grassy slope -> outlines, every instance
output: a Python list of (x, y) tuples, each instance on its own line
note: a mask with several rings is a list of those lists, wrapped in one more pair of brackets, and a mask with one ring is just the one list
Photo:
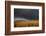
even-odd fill
[(14, 23), (15, 25), (13, 26), (18, 27), (27, 27), (34, 26), (38, 26), (39, 22), (38, 20), (32, 20), (30, 21), (15, 21)]

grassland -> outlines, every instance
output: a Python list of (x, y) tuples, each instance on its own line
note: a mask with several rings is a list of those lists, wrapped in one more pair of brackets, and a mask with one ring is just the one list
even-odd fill
[(39, 26), (39, 21), (37, 20), (32, 20), (28, 21), (20, 20), (22, 21), (18, 20), (20, 21), (14, 21), (14, 26), (17, 27), (28, 27), (35, 26)]

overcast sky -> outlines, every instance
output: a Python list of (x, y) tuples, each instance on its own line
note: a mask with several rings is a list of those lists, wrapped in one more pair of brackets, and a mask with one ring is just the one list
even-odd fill
[(19, 17), (20, 18), (31, 19), (38, 19), (39, 17), (39, 9), (18, 9), (14, 8), (14, 14), (15, 18)]

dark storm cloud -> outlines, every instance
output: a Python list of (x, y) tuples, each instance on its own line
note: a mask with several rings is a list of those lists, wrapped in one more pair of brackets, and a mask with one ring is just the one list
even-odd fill
[(28, 19), (38, 19), (39, 17), (39, 9), (16, 9), (15, 7), (14, 12), (14, 16), (16, 17), (20, 17)]

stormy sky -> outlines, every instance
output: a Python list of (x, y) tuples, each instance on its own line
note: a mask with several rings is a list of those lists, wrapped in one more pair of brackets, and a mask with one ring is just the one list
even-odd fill
[(39, 19), (39, 9), (20, 9), (14, 8), (14, 17), (17, 18), (15, 17), (23, 18), (31, 20), (32, 19)]

